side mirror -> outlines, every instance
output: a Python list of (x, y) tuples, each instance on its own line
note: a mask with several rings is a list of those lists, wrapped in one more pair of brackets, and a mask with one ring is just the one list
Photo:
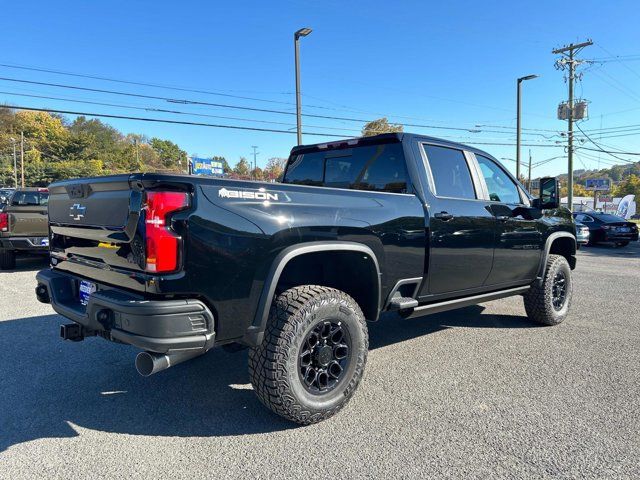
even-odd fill
[(559, 184), (557, 178), (553, 177), (547, 177), (540, 179), (540, 193), (539, 198), (534, 201), (534, 206), (541, 209), (552, 209), (559, 208), (560, 204), (559, 189)]

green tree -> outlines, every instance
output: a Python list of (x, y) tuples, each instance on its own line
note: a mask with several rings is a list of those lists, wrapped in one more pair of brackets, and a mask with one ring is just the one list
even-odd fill
[(362, 136), (371, 136), (380, 134), (385, 133), (403, 132), (403, 126), (398, 124), (390, 124), (385, 116), (381, 118), (371, 121), (365, 124), (362, 130)]
[(211, 158), (213, 161), (217, 161), (222, 163), (223, 167), (223, 173), (227, 175), (233, 172), (233, 171), (225, 157), (219, 156), (213, 156)]
[(184, 150), (180, 149), (178, 145), (169, 140), (162, 140), (158, 138), (152, 138), (149, 143), (151, 147), (156, 153), (163, 167), (170, 169), (177, 170), (185, 167), (187, 160), (187, 154)]
[(233, 171), (236, 174), (242, 177), (248, 177), (250, 173), (251, 168), (249, 163), (245, 157), (240, 157), (240, 159), (236, 165), (234, 166)]

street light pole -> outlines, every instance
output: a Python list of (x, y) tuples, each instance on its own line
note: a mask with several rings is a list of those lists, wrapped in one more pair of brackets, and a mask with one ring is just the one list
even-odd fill
[(521, 83), (524, 81), (536, 78), (539, 76), (537, 75), (528, 75), (517, 79), (517, 123), (516, 142), (517, 146), (516, 159), (516, 177), (519, 182), (520, 180), (520, 166), (521, 132)]
[(309, 28), (303, 28), (295, 32), (294, 37), (295, 74), (296, 90), (296, 110), (297, 132), (297, 144), (302, 145), (302, 132), (301, 109), (300, 75), (299, 45), (299, 39), (308, 35), (313, 31)]

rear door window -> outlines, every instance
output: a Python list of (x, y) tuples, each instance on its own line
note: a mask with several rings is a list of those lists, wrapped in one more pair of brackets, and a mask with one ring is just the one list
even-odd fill
[(328, 187), (398, 193), (408, 193), (408, 177), (401, 143), (392, 143), (337, 150), (313, 152), (298, 155), (291, 160), (284, 176), (283, 183), (289, 183), (307, 185), (319, 185)]
[(424, 144), (423, 147), (426, 154), (433, 179), (436, 196), (445, 197), (467, 199), (476, 199), (476, 194), (467, 162), (463, 152), (460, 150), (446, 147)]

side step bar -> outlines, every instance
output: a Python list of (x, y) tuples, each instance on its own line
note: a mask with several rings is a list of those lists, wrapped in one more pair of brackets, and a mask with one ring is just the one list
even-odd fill
[(524, 286), (487, 293), (458, 299), (444, 301), (425, 305), (414, 308), (413, 311), (404, 318), (412, 318), (425, 315), (432, 314), (473, 305), (484, 302), (503, 298), (523, 293), (529, 290), (530, 286)]
[(393, 297), (390, 301), (388, 307), (389, 310), (400, 310), (409, 309), (417, 307), (419, 303), (416, 299), (409, 297)]

